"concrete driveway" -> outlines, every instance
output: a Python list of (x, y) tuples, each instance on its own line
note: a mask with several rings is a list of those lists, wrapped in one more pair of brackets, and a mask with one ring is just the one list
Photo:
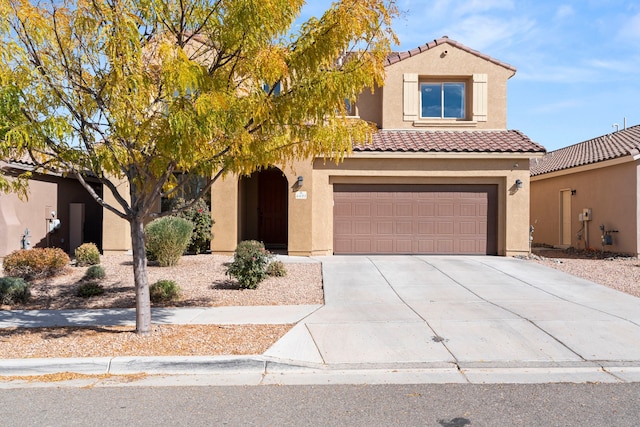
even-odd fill
[(503, 257), (465, 256), (322, 256), (325, 294), (325, 305), (302, 321), (264, 354), (266, 356), (301, 364), (349, 369), (432, 369), (442, 375), (442, 381), (507, 382), (538, 381), (540, 373), (549, 381), (577, 380), (582, 381), (640, 381), (640, 299), (529, 261)]

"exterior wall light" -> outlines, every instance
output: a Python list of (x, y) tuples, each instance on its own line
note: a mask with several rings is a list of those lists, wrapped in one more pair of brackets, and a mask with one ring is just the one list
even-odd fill
[(515, 184), (516, 188), (518, 189), (522, 189), (523, 187), (523, 183), (520, 179), (516, 179)]
[(298, 188), (302, 187), (303, 181), (303, 176), (299, 176), (297, 177), (297, 181), (296, 183)]

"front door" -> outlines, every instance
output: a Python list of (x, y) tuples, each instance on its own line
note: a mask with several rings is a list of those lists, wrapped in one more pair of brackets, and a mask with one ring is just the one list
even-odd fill
[(288, 184), (286, 178), (280, 170), (276, 169), (270, 169), (259, 173), (258, 190), (258, 238), (269, 248), (286, 248), (288, 240)]
[(564, 247), (570, 247), (572, 234), (571, 227), (571, 190), (561, 191), (561, 216), (560, 245)]

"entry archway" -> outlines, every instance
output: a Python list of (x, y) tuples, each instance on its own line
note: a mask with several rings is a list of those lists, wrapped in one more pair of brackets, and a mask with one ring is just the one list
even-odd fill
[(286, 249), (288, 241), (288, 181), (282, 171), (276, 168), (271, 168), (255, 172), (250, 176), (241, 178), (239, 184), (240, 195), (239, 200), (239, 206), (241, 229), (241, 240), (258, 240), (263, 242), (268, 249)]

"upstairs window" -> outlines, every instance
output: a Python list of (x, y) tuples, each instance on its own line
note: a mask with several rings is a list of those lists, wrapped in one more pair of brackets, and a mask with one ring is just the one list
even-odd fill
[(445, 83), (420, 83), (420, 118), (461, 119), (465, 118), (465, 83), (459, 82), (449, 82)]
[(274, 96), (279, 96), (281, 92), (281, 83), (277, 82), (273, 87), (270, 85), (266, 83), (263, 84), (263, 88), (264, 92), (268, 94), (272, 92)]

